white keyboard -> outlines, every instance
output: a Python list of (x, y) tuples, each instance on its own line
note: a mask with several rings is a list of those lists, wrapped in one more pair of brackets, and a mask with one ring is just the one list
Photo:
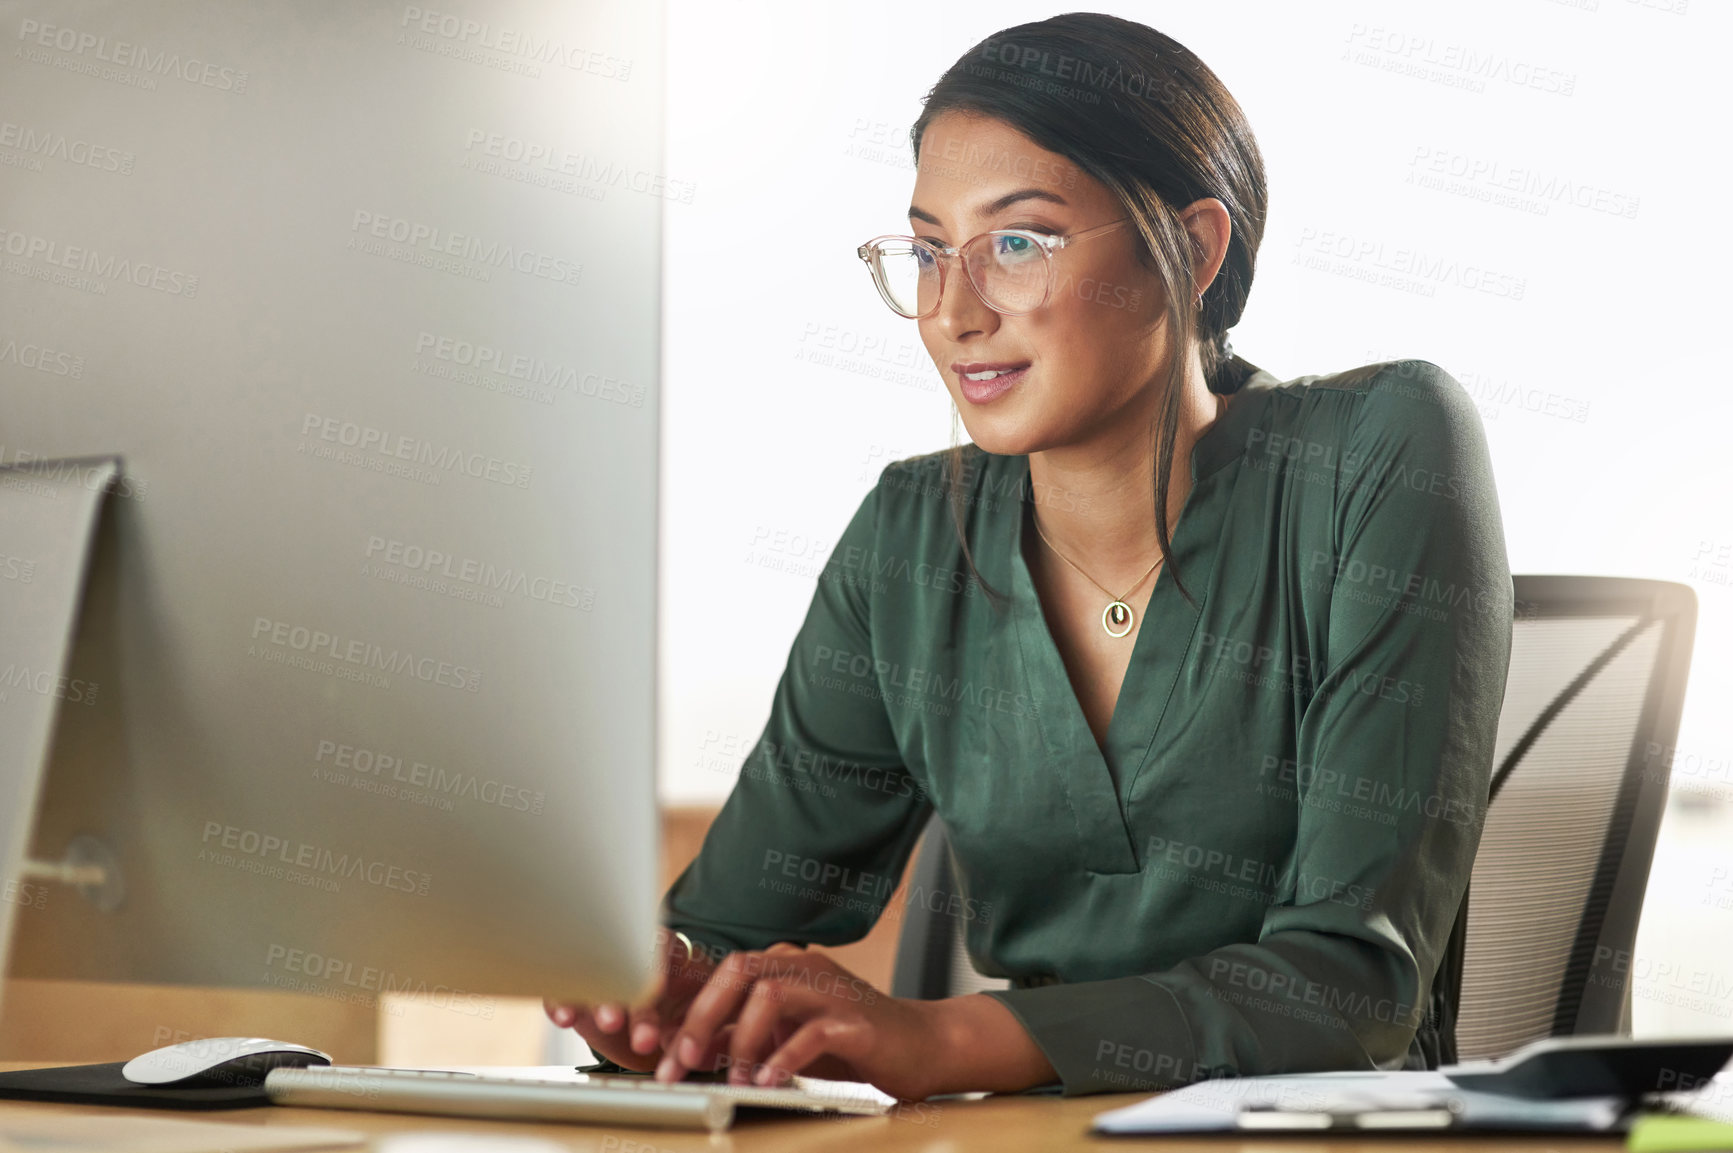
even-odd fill
[(732, 1124), (736, 1107), (766, 1108), (809, 1114), (882, 1115), (896, 1102), (869, 1085), (796, 1077), (794, 1087), (771, 1088), (704, 1082), (659, 1083), (650, 1077), (571, 1074), (556, 1079), (360, 1066), (315, 1066), (272, 1069), (263, 1085), (272, 1102), (279, 1105), (406, 1112), (519, 1120), (533, 1120), (722, 1131)]

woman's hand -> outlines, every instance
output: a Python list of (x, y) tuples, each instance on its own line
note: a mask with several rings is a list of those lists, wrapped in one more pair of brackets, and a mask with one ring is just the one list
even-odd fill
[(655, 990), (643, 1004), (629, 1009), (615, 1002), (592, 1006), (544, 1001), (544, 1009), (555, 1025), (574, 1028), (596, 1054), (625, 1068), (647, 1073), (664, 1057), (664, 1047), (680, 1023), (694, 996), (703, 988), (717, 967), (702, 950), (693, 950), (689, 956), (685, 941), (666, 929), (658, 927), (656, 945), (658, 982)]
[(795, 1073), (842, 1080), (865, 1081), (898, 1098), (917, 1100), (935, 1093), (945, 1066), (944, 1003), (887, 997), (822, 953), (786, 943), (761, 951), (728, 954), (685, 1008), (684, 1021), (668, 1040), (656, 1072), (659, 1081), (676, 1081), (689, 1070), (727, 1070), (730, 1084), (780, 1085)]

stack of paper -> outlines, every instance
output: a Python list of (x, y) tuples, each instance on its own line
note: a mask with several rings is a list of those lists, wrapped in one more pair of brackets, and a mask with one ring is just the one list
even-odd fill
[(1541, 1101), (1463, 1090), (1436, 1071), (1393, 1072), (1346, 1072), (1224, 1079), (1200, 1082), (1095, 1117), (1094, 1130), (1110, 1134), (1189, 1133), (1253, 1129), (1298, 1131), (1332, 1128), (1407, 1130), (1467, 1129), (1606, 1132), (1615, 1128), (1627, 1107), (1617, 1096)]

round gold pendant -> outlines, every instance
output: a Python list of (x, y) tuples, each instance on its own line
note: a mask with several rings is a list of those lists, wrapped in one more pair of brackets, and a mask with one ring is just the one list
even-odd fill
[(1103, 612), (1102, 622), (1105, 631), (1111, 636), (1116, 638), (1123, 637), (1130, 632), (1133, 624), (1133, 614), (1131, 608), (1122, 601), (1116, 600), (1109, 604)]

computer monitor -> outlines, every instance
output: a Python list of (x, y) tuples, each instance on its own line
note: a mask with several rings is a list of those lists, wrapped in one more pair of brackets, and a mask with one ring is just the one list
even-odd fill
[[(316, 993), (632, 997), (646, 987), (657, 898), (658, 828), (654, 787), (660, 222), (672, 186), (662, 176), (661, 6), (654, 3), (499, 3), (466, 15), (400, 3), (264, 6), (215, 16), (195, 6), (32, 1), (12, 10), (0, 125), (0, 464), (39, 463), (0, 484), (0, 615), (53, 569), (76, 505), (101, 457), (120, 461), (89, 540), (69, 664), (47, 677), (0, 656), (0, 712), (53, 705), (53, 742), (46, 766), (14, 762), (0, 802), (38, 790), (33, 820), (0, 832), (12, 976), (266, 987)], [(67, 855), (100, 868), (106, 883), (79, 888), (46, 876)]]

